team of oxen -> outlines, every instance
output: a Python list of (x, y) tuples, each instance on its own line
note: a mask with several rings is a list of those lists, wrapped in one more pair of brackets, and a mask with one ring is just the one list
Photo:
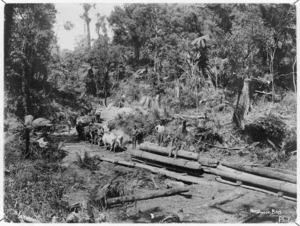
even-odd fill
[[(109, 130), (107, 126), (100, 126), (101, 120), (101, 110), (97, 108), (96, 110), (90, 110), (88, 114), (81, 113), (81, 115), (71, 114), (66, 114), (61, 111), (57, 117), (58, 122), (65, 122), (67, 125), (69, 133), (72, 127), (75, 127), (78, 135), (78, 140), (83, 141), (90, 142), (88, 143), (99, 145), (99, 146), (110, 147), (110, 151), (116, 151), (116, 149), (127, 149), (123, 145), (123, 135), (117, 135), (113, 133)], [(56, 123), (56, 129), (59, 129), (59, 125)]]
[(123, 144), (123, 135), (116, 135), (113, 133), (109, 131), (109, 129), (98, 124), (100, 121), (100, 114), (97, 114), (97, 118), (92, 115), (81, 116), (76, 119), (76, 130), (78, 135), (78, 139), (86, 141), (99, 146), (110, 147), (110, 151), (116, 151), (116, 148), (124, 149)]
[[(126, 144), (132, 143), (132, 148), (135, 149), (136, 148), (136, 144), (140, 144), (144, 139), (144, 135), (143, 131), (138, 128), (137, 129), (137, 125), (133, 125), (133, 129), (130, 133), (130, 138), (127, 134), (121, 135), (117, 135), (111, 131), (107, 126), (101, 126), (101, 111), (98, 107), (96, 110), (92, 110), (86, 114), (80, 115), (81, 116), (68, 114), (68, 116), (62, 113), (62, 118), (58, 117), (58, 120), (67, 122), (69, 134), (70, 133), (71, 127), (75, 126), (78, 136), (78, 140), (88, 142), (100, 146), (109, 147), (111, 152), (112, 151), (116, 152), (116, 149), (126, 150)], [(175, 150), (174, 157), (175, 159), (177, 156), (177, 151), (181, 148), (183, 148), (182, 143), (183, 138), (178, 138), (176, 135), (172, 140), (171, 138), (172, 147), (170, 150), (169, 157), (171, 157), (174, 150)], [(163, 138), (165, 134), (165, 128), (161, 120), (158, 125), (154, 128), (157, 135), (158, 141), (158, 146), (162, 145), (164, 139)], [(183, 126), (177, 134), (186, 134), (186, 121), (184, 120)], [(169, 136), (166, 139), (168, 140)]]

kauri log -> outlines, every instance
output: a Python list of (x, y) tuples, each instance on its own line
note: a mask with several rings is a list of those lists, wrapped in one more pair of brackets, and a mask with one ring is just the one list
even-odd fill
[(174, 166), (185, 168), (193, 170), (201, 170), (201, 164), (195, 161), (191, 161), (183, 159), (176, 159), (155, 154), (143, 151), (137, 150), (130, 150), (129, 153), (133, 156), (138, 158), (145, 159)]
[(102, 157), (98, 157), (99, 160), (108, 162), (120, 165), (131, 167), (136, 167), (149, 170), (150, 171), (154, 173), (164, 175), (168, 177), (176, 179), (184, 182), (196, 184), (208, 185), (210, 186), (211, 184), (212, 183), (208, 181), (201, 178), (196, 177), (188, 175), (184, 175), (179, 173), (173, 172), (165, 169), (147, 165), (139, 163), (131, 162), (120, 160), (120, 161)]
[(145, 194), (141, 194), (135, 195), (126, 196), (111, 198), (106, 200), (107, 205), (111, 205), (120, 203), (129, 202), (137, 200), (142, 200), (151, 199), (159, 197), (167, 196), (176, 194), (184, 192), (187, 192), (191, 189), (187, 188), (176, 188), (172, 189), (166, 189), (168, 190), (150, 192)]
[(261, 176), (265, 177), (270, 178), (276, 179), (293, 183), (297, 183), (297, 179), (296, 176), (286, 174), (279, 172), (274, 171), (272, 168), (267, 168), (269, 169), (258, 167), (246, 166), (238, 164), (232, 163), (222, 163), (222, 165), (235, 169), (241, 171), (250, 173)]
[[(211, 167), (215, 167), (218, 165), (218, 161), (216, 160), (212, 160), (201, 157), (199, 154), (187, 151), (181, 150), (179, 150), (177, 156), (180, 158), (182, 158), (197, 161), (202, 165)], [(156, 146), (155, 144), (151, 143), (142, 143), (141, 145), (140, 143), (139, 149), (145, 151), (156, 153), (163, 155), (168, 155), (170, 151), (171, 148), (163, 147)]]
[(257, 186), (284, 192), (289, 194), (295, 196), (297, 192), (297, 188), (296, 184), (291, 183), (263, 177), (243, 172), (232, 169), (227, 167), (228, 171), (223, 170), (222, 167), (227, 168), (224, 166), (219, 166), (215, 169), (216, 168), (208, 168), (204, 170), (219, 176), (231, 179), (238, 181), (245, 182)]

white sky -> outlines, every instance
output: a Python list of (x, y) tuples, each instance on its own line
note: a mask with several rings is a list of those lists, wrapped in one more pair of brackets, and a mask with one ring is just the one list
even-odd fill
[[(55, 5), (57, 12), (56, 19), (56, 23), (54, 28), (55, 34), (57, 31), (58, 42), (61, 50), (66, 49), (73, 50), (77, 39), (80, 35), (84, 35), (84, 21), (80, 17), (84, 12), (82, 4), (76, 3), (56, 3)], [(96, 21), (96, 13), (100, 13), (101, 16), (106, 15), (104, 16), (109, 16), (115, 5), (122, 5), (115, 3), (97, 3), (95, 9), (91, 8), (89, 12), (89, 16), (91, 19), (90, 25), (91, 39), (96, 39), (97, 37), (96, 29), (95, 25)], [(69, 31), (64, 29), (64, 23), (68, 21), (72, 22), (74, 25), (73, 29)]]

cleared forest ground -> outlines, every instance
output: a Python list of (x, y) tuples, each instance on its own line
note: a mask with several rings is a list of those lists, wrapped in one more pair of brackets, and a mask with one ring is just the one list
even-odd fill
[[(259, 192), (228, 185), (215, 181), (215, 175), (203, 174), (202, 177), (209, 183), (201, 185), (194, 185), (191, 192), (192, 196), (176, 195), (140, 201), (137, 201), (136, 209), (133, 203), (125, 208), (123, 205), (111, 208), (105, 210), (105, 222), (152, 222), (148, 218), (150, 213), (154, 213), (158, 212), (179, 214), (184, 222), (221, 223), (232, 223), (242, 221), (245, 217), (253, 215), (258, 210), (262, 212), (248, 222), (261, 222), (265, 223), (278, 222), (283, 217), (288, 217), (292, 222), (296, 215), (296, 203), (277, 197)], [(84, 153), (88, 153), (90, 157), (95, 156), (111, 158), (115, 160), (122, 160), (131, 161), (130, 155), (127, 151), (114, 153), (97, 146), (83, 142), (76, 142), (76, 130), (72, 130), (70, 135), (65, 135), (67, 141), (64, 148), (69, 154), (63, 159), (62, 164), (68, 168), (61, 176), (68, 177), (76, 172), (77, 176), (83, 179), (82, 184), (75, 186), (66, 194), (65, 199), (70, 205), (87, 201), (89, 196), (89, 188), (103, 183), (99, 182), (100, 178), (105, 175), (110, 177), (116, 172), (121, 172), (127, 175), (138, 174), (140, 169), (124, 167), (105, 162), (100, 162), (100, 170), (93, 172), (87, 169), (84, 170), (73, 164), (77, 157), (77, 153), (83, 157)], [(130, 187), (132, 193), (137, 194), (157, 190), (150, 178), (151, 172), (144, 171), (143, 178), (135, 177), (125, 180), (126, 176), (120, 176), (120, 178), (124, 177), (125, 186)], [(207, 204), (224, 196), (229, 195), (236, 192), (243, 192), (242, 196), (232, 201), (223, 204), (210, 207)], [(165, 182), (172, 179), (166, 177), (153, 174), (153, 177), (159, 189), (166, 189), (167, 185)], [(103, 115), (110, 115), (107, 120), (112, 119), (114, 115), (110, 114), (110, 109), (106, 112), (104, 109)], [(216, 152), (209, 152), (206, 157), (218, 156)], [(225, 152), (219, 150), (219, 155), (226, 156)], [(235, 153), (233, 158), (238, 159)], [(114, 109), (114, 114), (117, 114), (116, 109)], [(178, 182), (182, 185), (182, 182)]]

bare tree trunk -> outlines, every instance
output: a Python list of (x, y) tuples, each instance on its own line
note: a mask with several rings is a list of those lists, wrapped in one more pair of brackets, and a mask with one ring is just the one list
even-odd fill
[(137, 66), (139, 62), (140, 51), (140, 47), (138, 43), (137, 42), (134, 46), (135, 60)]
[(106, 90), (104, 94), (105, 101), (105, 105), (107, 108), (107, 92)]
[(155, 98), (156, 102), (157, 109), (160, 109), (161, 107), (161, 98), (160, 94), (157, 94)]
[(274, 60), (276, 49), (275, 47), (274, 52), (271, 52), (270, 55), (270, 73), (272, 76), (272, 102), (274, 102), (275, 89), (274, 84)]
[(196, 84), (195, 91), (196, 102), (197, 112), (199, 112), (199, 107), (198, 94), (198, 89), (197, 85), (199, 84)]
[(13, 25), (13, 21), (14, 5), (12, 4), (6, 4), (4, 8), (5, 19), (4, 28), (4, 44), (5, 42), (4, 49), (4, 59), (8, 59), (9, 50), (9, 46), (8, 44), (12, 34), (11, 35), (11, 30)]
[(90, 25), (89, 27), (91, 19), (89, 18), (88, 17), (86, 21), (87, 27), (87, 34), (88, 48), (91, 49), (91, 44), (90, 29)]
[[(25, 72), (25, 68), (23, 66), (22, 77), (22, 84), (23, 102), (24, 113), (24, 117), (29, 114), (29, 108), (28, 104), (29, 100), (28, 99), (28, 92)], [(29, 154), (30, 152), (29, 148), (30, 142), (30, 132), (29, 128), (26, 127), (25, 130), (25, 150), (24, 154), (25, 158), (29, 158)]]
[(87, 33), (87, 40), (88, 48), (90, 51), (91, 47), (91, 43), (90, 30), (90, 25), (89, 27), (91, 20), (91, 18), (89, 18), (88, 13), (90, 9), (92, 6), (89, 4), (83, 4), (84, 12), (82, 16), (80, 17), (84, 19), (86, 25)]
[(244, 119), (247, 114), (248, 114), (250, 106), (249, 87), (249, 85), (250, 79), (246, 78), (247, 79), (244, 79), (242, 91), (239, 95), (233, 117), (233, 122), (237, 124), (240, 128), (240, 129), (244, 130)]
[(297, 90), (295, 78), (296, 78), (295, 73), (296, 75), (295, 71), (295, 67), (297, 59), (295, 59), (295, 60), (292, 67), (293, 71), (293, 75), (292, 73), (293, 79), (294, 90), (297, 94)]
[(106, 108), (107, 106), (107, 99), (108, 89), (109, 83), (108, 85), (109, 81), (109, 65), (107, 65), (106, 71), (104, 75), (104, 91), (105, 103)]

